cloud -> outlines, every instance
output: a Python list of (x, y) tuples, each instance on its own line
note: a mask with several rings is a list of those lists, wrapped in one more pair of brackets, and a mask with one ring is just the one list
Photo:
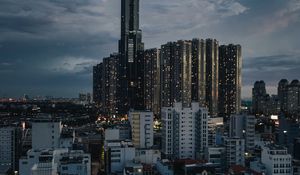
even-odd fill
[(265, 80), (269, 86), (277, 86), (277, 84), (280, 80), (285, 78), (288, 79), (299, 79), (300, 71), (300, 56), (298, 55), (275, 55), (271, 56), (257, 57), (252, 58), (248, 58), (244, 60), (243, 71), (243, 77), (244, 85), (253, 85), (255, 81), (260, 80)]
[[(142, 24), (142, 28), (145, 34), (145, 39), (152, 40), (149, 38), (167, 38), (172, 40), (181, 39), (181, 37), (185, 37), (191, 33), (198, 34), (200, 30), (203, 26), (208, 26), (226, 18), (244, 13), (248, 9), (236, 0), (188, 0), (184, 1), (180, 0), (166, 0), (162, 1), (158, 0), (152, 0), (150, 1), (142, 1), (143, 11), (141, 12), (141, 16), (143, 20)], [(174, 38), (175, 35), (178, 38)], [(162, 44), (161, 42), (156, 44)]]
[(92, 73), (92, 67), (98, 63), (98, 60), (96, 60), (89, 58), (83, 58), (69, 57), (65, 57), (67, 58), (63, 58), (56, 62), (51, 66), (50, 65), (50, 70), (59, 73)]
[(13, 64), (8, 62), (3, 62), (1, 63), (0, 64), (2, 66), (11, 66)]

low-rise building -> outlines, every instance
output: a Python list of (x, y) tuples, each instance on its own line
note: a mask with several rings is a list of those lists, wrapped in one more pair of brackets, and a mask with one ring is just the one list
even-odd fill
[(238, 165), (245, 166), (245, 140), (238, 137), (234, 137), (230, 138), (226, 138), (225, 140), (226, 154), (226, 163), (227, 167), (231, 167), (233, 165)]
[(261, 161), (265, 166), (267, 170), (267, 175), (278, 175), (276, 174), (285, 175), (291, 175), (292, 173), (292, 156), (287, 152), (287, 148), (280, 146), (271, 144), (263, 147), (261, 157)]
[(125, 141), (113, 140), (111, 141), (105, 141), (104, 149), (105, 155), (105, 171), (107, 174), (112, 173), (122, 173), (125, 166), (128, 161), (130, 161), (134, 160), (135, 156), (135, 152), (136, 150), (131, 141)]
[(74, 174), (87, 175), (91, 175), (91, 159), (89, 154), (86, 154), (82, 151), (77, 151), (65, 149), (43, 149), (39, 150), (29, 150), (27, 153), (27, 157), (20, 158), (19, 165), (20, 166), (19, 173), (21, 175), (27, 175), (31, 174), (33, 175), (50, 174), (48, 175), (57, 174)]

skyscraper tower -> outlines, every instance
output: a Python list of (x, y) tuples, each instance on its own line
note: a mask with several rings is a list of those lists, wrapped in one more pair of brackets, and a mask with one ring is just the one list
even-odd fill
[(119, 67), (119, 90), (119, 101), (118, 99), (120, 113), (127, 113), (130, 108), (140, 109), (143, 108), (143, 58), (142, 53), (144, 49), (144, 45), (142, 42), (142, 32), (139, 28), (139, 0), (121, 0), (121, 38), (119, 42), (119, 52), (120, 56)]
[(229, 45), (223, 45), (219, 47), (219, 97), (218, 101), (219, 115), (225, 118), (225, 119), (229, 118), (233, 114), (237, 114), (240, 112), (241, 104), (241, 74), (242, 62), (241, 45), (235, 45), (231, 44)]
[(192, 42), (192, 91), (192, 101), (194, 102), (198, 102), (202, 105), (200, 106), (205, 106), (206, 94), (206, 47), (205, 40), (201, 39), (193, 39)]
[(218, 69), (219, 63), (219, 54), (218, 50), (219, 46), (219, 42), (217, 40), (213, 39), (206, 39), (206, 104), (207, 108), (208, 106), (210, 116), (214, 117), (217, 116), (218, 112), (218, 94), (219, 72), (218, 74), (219, 68)]
[(287, 89), (289, 88), (287, 88), (289, 84), (288, 80), (284, 79), (282, 79), (278, 84), (278, 96), (280, 103), (280, 108), (282, 112), (287, 112), (287, 103), (288, 101), (287, 96), (288, 92)]
[(263, 81), (256, 81), (252, 90), (252, 103), (253, 113), (256, 114), (262, 114), (264, 110), (266, 107), (266, 99), (265, 101), (267, 95), (266, 90), (265, 82)]
[(148, 49), (144, 51), (144, 101), (145, 109), (151, 111), (155, 114), (153, 115), (158, 115), (160, 112), (160, 50), (158, 49)]
[(176, 42), (170, 42), (166, 44), (161, 46), (161, 107), (168, 107), (172, 106), (174, 102), (181, 102), (185, 108), (186, 107), (190, 106), (191, 101), (192, 74), (191, 65), (192, 61), (191, 54), (192, 45), (191, 41), (186, 41), (180, 40)]

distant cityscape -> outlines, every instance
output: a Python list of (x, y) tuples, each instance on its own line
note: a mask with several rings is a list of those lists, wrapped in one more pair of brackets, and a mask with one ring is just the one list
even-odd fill
[(163, 43), (157, 48), (145, 49), (139, 22), (140, 0), (121, 0), (121, 34), (118, 51), (109, 55), (93, 67), (93, 93), (80, 93), (77, 98), (37, 97), (30, 97), (26, 94), (20, 98), (0, 98), (0, 175), (214, 175), (300, 175), (300, 80), (290, 80), (278, 78), (278, 94), (268, 94), (264, 80), (253, 81), (252, 100), (246, 101), (241, 99), (242, 85), (242, 47), (239, 43), (220, 45), (217, 39), (206, 39), (194, 38)]

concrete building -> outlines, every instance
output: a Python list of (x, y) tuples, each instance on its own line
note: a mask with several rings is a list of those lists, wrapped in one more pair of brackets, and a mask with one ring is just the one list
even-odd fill
[(204, 150), (208, 144), (208, 112), (206, 108), (200, 107), (199, 103), (192, 103), (190, 107), (184, 107), (182, 103), (175, 103), (173, 107), (168, 107), (162, 108), (162, 153), (167, 157), (173, 159), (182, 159), (189, 158), (193, 159), (200, 158), (204, 156)]
[(161, 159), (163, 160), (159, 160), (156, 165), (157, 166), (155, 166), (157, 170), (160, 175), (174, 175), (173, 165), (172, 161), (171, 163), (168, 159)]
[(255, 143), (255, 130), (256, 120), (255, 116), (251, 115), (242, 114), (240, 115), (232, 115), (230, 118), (230, 129), (229, 136), (232, 137), (237, 137), (245, 139), (245, 151), (249, 152), (253, 152), (254, 151)]
[(105, 171), (107, 174), (114, 173), (122, 173), (125, 166), (127, 162), (134, 160), (135, 156), (135, 152), (136, 150), (134, 146), (131, 141), (124, 141), (114, 140), (116, 141), (111, 140), (109, 141), (105, 141), (104, 147), (105, 155)]
[(224, 117), (226, 121), (233, 114), (239, 114), (241, 110), (241, 99), (242, 77), (242, 50), (240, 45), (228, 44), (230, 45), (223, 45), (219, 47), (219, 93), (218, 102), (219, 116)]
[(208, 146), (211, 147), (215, 147), (216, 145), (217, 135), (219, 130), (223, 128), (224, 124), (223, 119), (222, 117), (209, 117), (208, 120)]
[(61, 154), (60, 160), (59, 161), (58, 172), (63, 175), (64, 174), (70, 174), (87, 175), (91, 175), (91, 158), (89, 154), (82, 153), (84, 152), (82, 151), (77, 151), (73, 150), (75, 151), (70, 151), (66, 153)]
[(0, 126), (0, 166), (7, 167), (13, 171), (19, 170), (18, 169), (18, 161), (20, 157), (21, 151), (21, 130), (18, 128), (6, 126)]
[(153, 112), (143, 111), (130, 111), (128, 117), (129, 115), (129, 119), (131, 127), (132, 138), (132, 142), (136, 148), (149, 148), (153, 146), (153, 123), (154, 125), (153, 119), (154, 117)]
[(289, 153), (291, 153), (293, 149), (293, 143), (296, 138), (300, 137), (300, 123), (299, 123), (294, 119), (287, 118), (285, 115), (279, 115), (279, 124), (278, 128), (276, 132), (276, 138), (277, 144), (281, 145), (285, 145), (288, 149)]
[(123, 175), (144, 175), (143, 166), (142, 164), (133, 162), (132, 161), (128, 161), (130, 162), (127, 162), (124, 169), (123, 170)]
[(37, 175), (43, 175), (64, 174), (72, 174), (87, 175), (91, 175), (91, 159), (89, 154), (86, 154), (81, 151), (71, 151), (67, 149), (39, 149), (41, 150), (35, 149), (37, 150), (29, 150), (27, 153), (27, 157), (21, 158), (19, 164), (20, 167), (19, 172), (20, 175), (30, 175), (28, 174)]
[(60, 120), (58, 119), (53, 118), (49, 116), (42, 116), (44, 117), (39, 117), (39, 118), (32, 121), (32, 149), (46, 149), (53, 148), (51, 149), (59, 148), (60, 146), (60, 138), (62, 130), (62, 125)]
[(226, 138), (224, 144), (226, 148), (226, 163), (227, 167), (231, 167), (233, 165), (238, 165), (245, 166), (245, 140), (237, 137), (234, 137), (230, 138)]
[(161, 152), (159, 150), (155, 149), (136, 149), (135, 157), (135, 161), (143, 164), (154, 165), (158, 162), (157, 161), (161, 159)]
[(292, 156), (289, 154), (288, 153), (286, 148), (281, 146), (275, 145), (267, 145), (263, 147), (261, 155), (261, 161), (265, 166), (267, 171), (267, 175), (274, 175), (278, 174), (283, 175), (291, 175), (292, 173)]
[(226, 168), (224, 163), (226, 160), (226, 148), (224, 147), (209, 147), (206, 149), (205, 158), (209, 163), (210, 163), (214, 164), (216, 168), (216, 171), (220, 173), (220, 172), (224, 172), (225, 168)]

